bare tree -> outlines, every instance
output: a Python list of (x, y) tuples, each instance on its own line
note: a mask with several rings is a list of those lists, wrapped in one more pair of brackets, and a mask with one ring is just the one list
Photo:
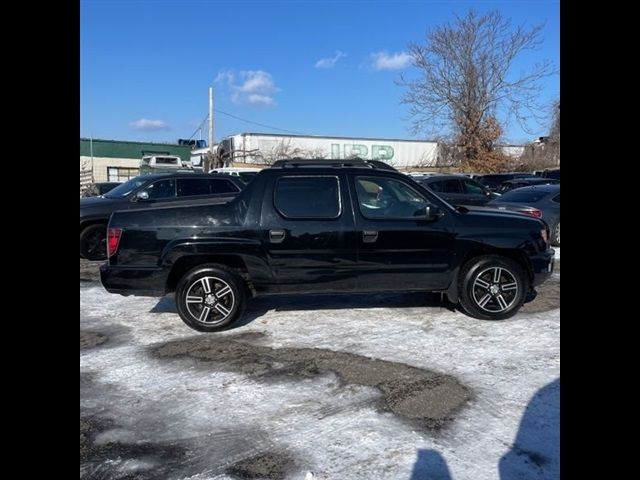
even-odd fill
[(495, 132), (503, 130), (497, 118), (499, 114), (504, 116), (503, 121), (515, 117), (526, 130), (532, 120), (540, 124), (544, 118), (544, 109), (537, 102), (542, 87), (540, 80), (554, 73), (554, 66), (546, 60), (534, 65), (529, 71), (516, 74), (512, 72), (515, 59), (523, 52), (539, 46), (542, 24), (528, 29), (522, 26), (512, 27), (510, 20), (504, 18), (500, 12), (494, 11), (481, 15), (471, 10), (463, 17), (456, 16), (455, 23), (437, 27), (427, 32), (424, 44), (412, 43), (408, 45), (413, 65), (421, 72), (418, 79), (408, 79), (401, 75), (398, 84), (407, 88), (401, 103), (408, 105), (413, 121), (413, 134), (424, 133), (445, 135), (462, 149), (464, 160), (469, 161), (477, 159), (482, 152), (492, 152), (496, 140)]
[(273, 164), (276, 160), (297, 158), (314, 159), (321, 159), (326, 157), (324, 150), (320, 148), (311, 149), (307, 149), (291, 146), (291, 139), (283, 139), (269, 152), (262, 152), (262, 156), (266, 164)]
[(541, 137), (540, 140), (526, 145), (523, 153), (520, 158), (520, 168), (526, 170), (542, 170), (560, 166), (560, 104), (558, 100), (553, 103), (553, 113), (552, 120), (548, 137)]
[(554, 165), (560, 165), (560, 104), (559, 100), (554, 103), (554, 110), (553, 119), (550, 132), (549, 140), (549, 144), (548, 155), (550, 159)]

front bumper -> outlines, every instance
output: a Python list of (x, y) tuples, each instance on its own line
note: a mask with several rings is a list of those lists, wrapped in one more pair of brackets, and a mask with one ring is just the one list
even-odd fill
[(160, 268), (149, 268), (112, 266), (107, 263), (100, 266), (100, 273), (101, 283), (108, 292), (124, 295), (147, 296), (165, 296), (166, 284), (168, 273), (166, 269)]
[(532, 270), (532, 287), (538, 286), (550, 277), (553, 272), (555, 263), (555, 250), (550, 248), (549, 250), (530, 258)]

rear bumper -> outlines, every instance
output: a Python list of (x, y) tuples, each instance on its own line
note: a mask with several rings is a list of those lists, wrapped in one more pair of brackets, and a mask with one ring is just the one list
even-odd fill
[(553, 272), (555, 261), (555, 252), (553, 249), (549, 249), (548, 251), (532, 257), (530, 257), (533, 277), (532, 284), (533, 287), (537, 286), (541, 284), (550, 277)]
[(100, 268), (100, 273), (101, 283), (108, 292), (124, 295), (147, 296), (164, 296), (167, 277), (169, 272), (162, 268), (121, 267), (104, 264)]

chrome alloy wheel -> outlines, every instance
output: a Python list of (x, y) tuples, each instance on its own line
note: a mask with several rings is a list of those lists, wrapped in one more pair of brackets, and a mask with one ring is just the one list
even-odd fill
[(503, 267), (492, 267), (481, 271), (476, 277), (473, 284), (472, 293), (473, 299), (478, 306), (484, 310), (491, 313), (500, 313), (510, 308), (515, 302), (518, 295), (518, 283), (513, 273)]
[(205, 325), (212, 326), (224, 322), (234, 309), (235, 303), (235, 297), (231, 288), (225, 281), (217, 277), (207, 276), (198, 279), (188, 288), (185, 301), (187, 310), (194, 320)]

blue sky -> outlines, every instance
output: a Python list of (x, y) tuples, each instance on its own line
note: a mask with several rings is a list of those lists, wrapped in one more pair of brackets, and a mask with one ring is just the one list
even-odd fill
[[(420, 42), (428, 28), (452, 20), (454, 13), (463, 14), (472, 7), (481, 12), (497, 8), (515, 24), (533, 25), (545, 22), (541, 47), (521, 58), (515, 68), (524, 68), (534, 62), (549, 58), (559, 69), (559, 1), (540, 0), (518, 1), (331, 1), (81, 0), (80, 35), (80, 90), (81, 136), (142, 141), (170, 141), (191, 136), (208, 113), (208, 86), (215, 86), (215, 108), (247, 120), (303, 134), (401, 138), (413, 138), (406, 107), (399, 102), (404, 90), (393, 82), (401, 72), (411, 75), (406, 55), (408, 41)], [(215, 113), (215, 139), (231, 134), (249, 131), (279, 133), (274, 130)], [(547, 133), (546, 125), (528, 134), (513, 121), (507, 128), (505, 141), (522, 142)], [(542, 100), (549, 103), (559, 96), (559, 74), (545, 80)], [(205, 127), (202, 138), (208, 138)]]

